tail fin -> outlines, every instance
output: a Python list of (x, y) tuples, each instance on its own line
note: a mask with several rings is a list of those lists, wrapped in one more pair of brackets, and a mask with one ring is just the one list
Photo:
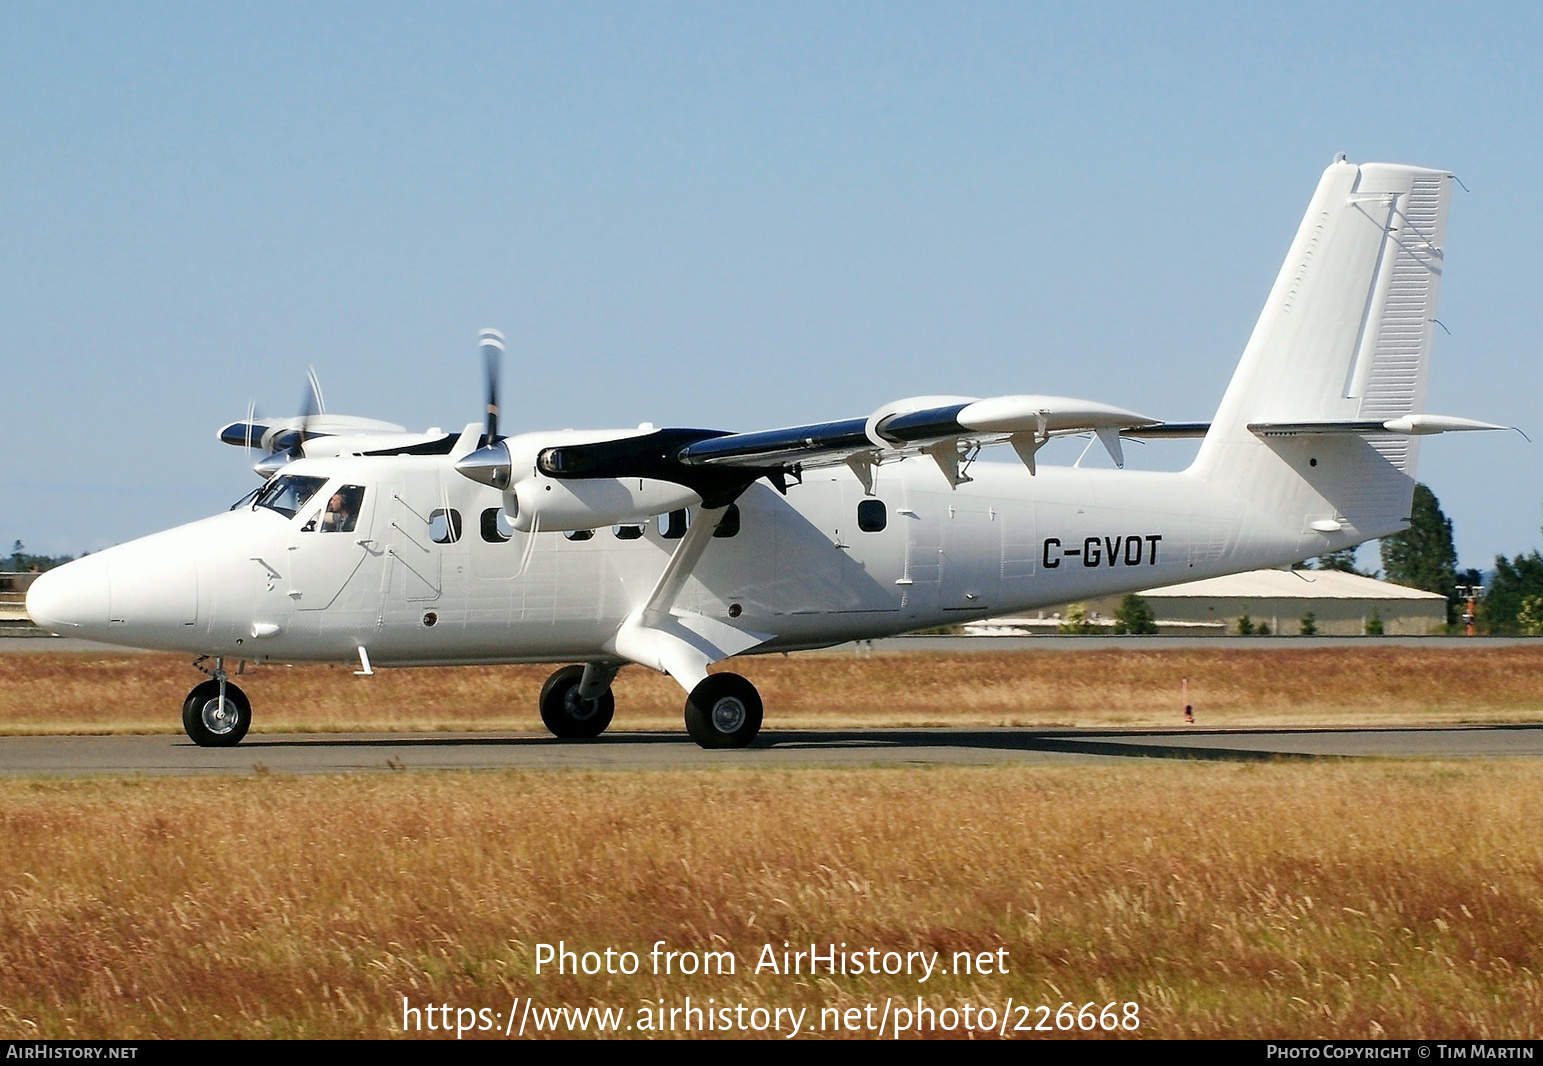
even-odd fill
[[(1351, 164), (1339, 159), (1325, 171), (1191, 471), (1210, 480), (1236, 483), (1295, 472), (1296, 478), (1277, 481), (1272, 492), (1279, 504), (1335, 511), (1320, 521), (1343, 521), (1353, 541), (1386, 534), (1406, 526), (1418, 444), (1408, 436), (1387, 434), (1273, 439), (1258, 431), (1261, 425), (1379, 423), (1423, 412), (1452, 178), (1448, 172), (1388, 164)], [(1317, 501), (1297, 499), (1308, 486)], [(1265, 452), (1286, 464), (1266, 462)]]

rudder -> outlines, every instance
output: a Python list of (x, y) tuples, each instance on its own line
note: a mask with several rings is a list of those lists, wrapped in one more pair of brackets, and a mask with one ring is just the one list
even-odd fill
[[(1301, 438), (1267, 436), (1259, 426), (1315, 423), (1379, 423), (1423, 412), (1452, 178), (1446, 171), (1388, 164), (1352, 164), (1339, 159), (1324, 172), (1191, 472), (1233, 487), (1242, 495), (1281, 508), (1334, 511), (1347, 520), (1347, 534), (1361, 540), (1403, 528), (1412, 491), (1418, 443), (1409, 435), (1369, 433), (1317, 441), (1312, 449), (1334, 459), (1324, 465), (1298, 465)], [(1269, 462), (1260, 450), (1271, 451), (1279, 462)]]

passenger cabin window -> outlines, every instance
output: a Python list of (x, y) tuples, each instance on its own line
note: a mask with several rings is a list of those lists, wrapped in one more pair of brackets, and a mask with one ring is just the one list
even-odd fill
[(659, 516), (658, 521), (660, 534), (663, 539), (670, 540), (683, 538), (688, 528), (688, 512), (684, 509), (678, 509)]
[(486, 509), (481, 512), (480, 521), (481, 538), (490, 543), (501, 543), (510, 540), (514, 530), (506, 510), (500, 507)]
[(444, 544), (457, 542), (462, 536), (462, 519), (459, 510), (438, 508), (430, 512), (429, 521), (429, 535), (431, 540), (436, 543)]
[(726, 510), (713, 534), (714, 538), (730, 538), (736, 536), (740, 529), (740, 511), (736, 504), (730, 504)]
[[(365, 491), (364, 487), (356, 485), (342, 485), (328, 499), (326, 506), (321, 515), (319, 528), (323, 532), (350, 533), (355, 531)], [(313, 519), (305, 527), (306, 531), (310, 531), (317, 520)]]
[(586, 541), (593, 538), (595, 531), (592, 529), (581, 529), (577, 530), (565, 531), (564, 536), (571, 541), (578, 542)]
[(644, 527), (640, 525), (618, 525), (613, 527), (613, 532), (617, 540), (633, 540), (640, 539), (643, 535), (644, 531)]
[(861, 531), (870, 533), (885, 530), (887, 523), (887, 508), (883, 501), (876, 499), (866, 499), (859, 502), (857, 509), (858, 524)]
[(256, 499), (253, 506), (273, 510), (287, 518), (293, 518), (326, 482), (326, 478), (300, 475), (284, 475), (275, 478), (266, 485)]

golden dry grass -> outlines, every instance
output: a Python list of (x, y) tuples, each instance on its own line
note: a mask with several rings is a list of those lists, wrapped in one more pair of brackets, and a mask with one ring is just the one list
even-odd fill
[[(516, 995), (546, 1004), (638, 1006), (691, 997), (766, 1006), (851, 1006), (924, 994), (932, 1004), (1138, 1002), (1145, 1037), (1533, 1037), (1543, 1010), (1543, 765), (1511, 763), (1124, 764), (1113, 767), (595, 774), (558, 772), (0, 783), (0, 1033), (7, 1037), (388, 1036), (399, 1030), (403, 999), (505, 1012)], [(1008, 950), (1008, 976), (935, 978), (925, 987), (901, 977), (787, 978), (747, 973), (762, 945), (784, 941), (904, 950)], [(741, 964), (732, 978), (606, 977), (533, 975), (534, 944), (561, 940), (581, 949), (732, 949)]]
[[(1537, 720), (1543, 713), (1543, 644), (1471, 648), (1350, 645), (1340, 648), (1247, 650), (1191, 648), (962, 654), (879, 654), (867, 659), (835, 653), (739, 658), (728, 664), (760, 686), (770, 727), (937, 725), (1158, 725), (1178, 722), (1184, 677), (1202, 725), (1416, 723)], [(254, 703), (255, 731), (336, 730), (541, 730), (534, 703), (551, 666), (384, 670), (371, 679), (356, 679), (347, 665), (261, 666), (239, 680)], [(199, 677), (180, 655), (22, 653), (0, 656), (0, 734), (180, 730), (180, 702)], [(670, 679), (636, 667), (622, 672), (615, 685), (618, 729), (680, 729), (682, 692)]]

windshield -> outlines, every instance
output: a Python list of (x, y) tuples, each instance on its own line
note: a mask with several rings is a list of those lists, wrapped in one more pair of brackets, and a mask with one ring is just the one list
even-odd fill
[(326, 482), (327, 478), (301, 475), (284, 475), (276, 478), (265, 486), (252, 506), (271, 509), (289, 518), (293, 517)]
[(263, 491), (264, 486), (259, 486), (249, 492), (231, 506), (229, 510), (233, 511), (252, 504), (257, 496)]

